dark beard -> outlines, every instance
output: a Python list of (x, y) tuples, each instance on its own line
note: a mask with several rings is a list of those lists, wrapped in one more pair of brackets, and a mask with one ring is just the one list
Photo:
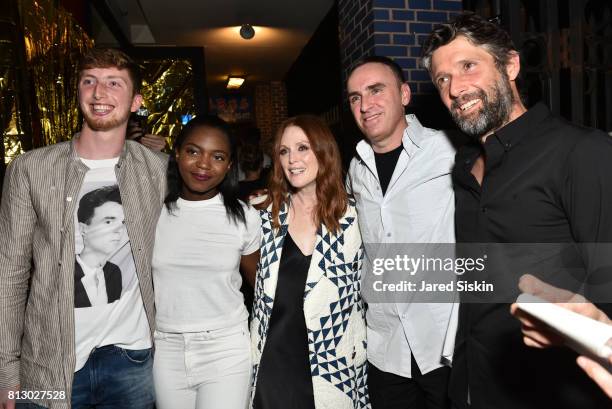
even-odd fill
[[(511, 89), (509, 80), (505, 73), (501, 73), (499, 83), (493, 85), (490, 89), (490, 97), (481, 89), (471, 94), (463, 95), (459, 98), (453, 101), (450, 112), (453, 119), (458, 126), (464, 133), (477, 140), (479, 140), (484, 135), (499, 128), (508, 122), (514, 101), (514, 97)], [(466, 102), (474, 99), (479, 98), (482, 103), (482, 107), (479, 112), (470, 117), (465, 117), (461, 116), (459, 107)]]

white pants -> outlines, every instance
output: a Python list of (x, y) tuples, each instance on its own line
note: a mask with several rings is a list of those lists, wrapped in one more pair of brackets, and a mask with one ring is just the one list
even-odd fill
[(155, 352), (153, 370), (155, 388), (157, 400), (156, 405), (157, 409), (246, 409), (249, 397), (251, 372), (251, 357), (249, 332), (246, 322), (237, 326), (223, 329), (193, 333), (168, 333), (155, 331)]

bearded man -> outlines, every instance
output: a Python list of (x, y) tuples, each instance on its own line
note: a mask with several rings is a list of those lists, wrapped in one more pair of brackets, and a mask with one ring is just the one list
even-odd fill
[[(577, 256), (575, 281), (610, 283), (609, 257), (606, 266), (586, 244), (612, 243), (612, 139), (602, 132), (577, 126), (555, 116), (541, 103), (527, 110), (521, 100), (516, 82), (520, 71), (520, 57), (507, 32), (497, 25), (471, 13), (464, 13), (434, 30), (423, 45), (423, 64), (429, 72), (443, 102), (462, 131), (474, 139), (457, 152), (453, 173), (456, 202), (455, 224), (457, 243), (570, 243), (576, 253), (555, 254), (559, 266), (565, 256)], [(609, 401), (575, 365), (575, 355), (563, 350), (538, 351), (523, 345), (519, 323), (511, 317), (507, 303), (465, 303), (462, 296), (449, 394), (455, 408), (557, 408), (609, 408)], [(528, 271), (507, 272), (489, 269), (488, 276), (503, 275), (507, 286), (516, 289), (520, 275)]]

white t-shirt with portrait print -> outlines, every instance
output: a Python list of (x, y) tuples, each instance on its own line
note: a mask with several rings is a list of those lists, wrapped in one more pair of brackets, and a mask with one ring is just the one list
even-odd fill
[(251, 254), (259, 249), (261, 221), (258, 211), (242, 203), (247, 223), (229, 221), (221, 194), (207, 200), (193, 201), (178, 199), (176, 209), (171, 214), (164, 205), (157, 226), (152, 265), (156, 308), (156, 328), (161, 331), (177, 333), (206, 331), (234, 326), (247, 320), (248, 315), (240, 289), (242, 280), (239, 270), (241, 256)]
[[(80, 159), (89, 167), (80, 190), (74, 217), (75, 229), (75, 337), (76, 360), (75, 372), (83, 367), (93, 349), (108, 345), (114, 345), (126, 349), (143, 349), (151, 347), (150, 330), (141, 296), (135, 264), (124, 220), (123, 207), (112, 200), (95, 207), (88, 223), (80, 224), (77, 216), (80, 205), (87, 206), (87, 200), (81, 201), (84, 195), (99, 189), (108, 190), (114, 187), (118, 189), (115, 168), (119, 158), (96, 160)], [(109, 250), (103, 260), (87, 261), (81, 256), (86, 245)], [(83, 234), (90, 234), (89, 238), (84, 240)]]

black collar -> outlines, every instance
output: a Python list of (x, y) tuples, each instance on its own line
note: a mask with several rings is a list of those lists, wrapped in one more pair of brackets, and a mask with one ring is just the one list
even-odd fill
[(529, 137), (530, 133), (536, 129), (538, 124), (551, 115), (550, 111), (542, 102), (537, 104), (517, 118), (504, 126), (489, 136), (483, 145), (475, 141), (469, 143), (463, 146), (458, 153), (456, 163), (463, 165), (466, 170), (470, 171), (475, 160), (484, 151), (498, 151), (501, 149), (506, 152), (510, 150), (524, 139)]
[(487, 138), (485, 145), (490, 141), (496, 141), (502, 145), (505, 151), (509, 151), (513, 147), (521, 142), (521, 140), (530, 135), (540, 122), (552, 114), (550, 111), (543, 103), (538, 103), (520, 116), (499, 129), (492, 135)]

